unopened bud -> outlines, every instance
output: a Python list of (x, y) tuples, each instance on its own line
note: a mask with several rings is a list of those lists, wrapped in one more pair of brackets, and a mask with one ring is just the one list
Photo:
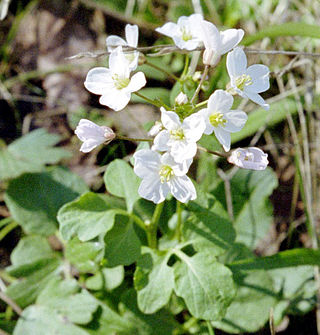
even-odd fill
[(187, 95), (182, 92), (181, 91), (175, 99), (175, 103), (178, 105), (183, 105), (187, 103), (188, 102), (188, 98)]
[(266, 154), (260, 149), (256, 147), (250, 147), (245, 149), (239, 148), (235, 150), (234, 150), (228, 158), (228, 162), (237, 166), (241, 168), (255, 170), (263, 170), (267, 167), (268, 163), (269, 163), (267, 157), (269, 156)]
[(203, 54), (203, 63), (212, 67), (216, 66), (220, 60), (221, 56), (221, 55), (216, 52), (212, 49), (210, 48), (206, 48)]
[(156, 121), (154, 125), (150, 130), (148, 133), (149, 136), (153, 136), (152, 137), (157, 135), (163, 128), (163, 126), (161, 122), (157, 121)]

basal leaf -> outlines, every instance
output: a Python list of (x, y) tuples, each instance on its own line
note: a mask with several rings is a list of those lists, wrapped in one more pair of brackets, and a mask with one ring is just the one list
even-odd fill
[(148, 314), (154, 313), (167, 304), (170, 298), (174, 284), (173, 268), (167, 265), (168, 259), (168, 255), (164, 252), (157, 252), (149, 248), (145, 247), (142, 250), (142, 254), (137, 263), (137, 266), (134, 277), (134, 283), (138, 298), (138, 305), (141, 311)]
[(20, 175), (27, 172), (38, 172), (44, 170), (45, 164), (53, 164), (58, 162), (63, 158), (70, 157), (70, 153), (63, 149), (53, 147), (60, 141), (60, 136), (54, 134), (50, 134), (44, 129), (37, 129), (22, 137), (12, 143), (6, 148), (0, 150), (0, 180), (18, 177)]
[(133, 223), (129, 221), (127, 217), (121, 216), (117, 216), (115, 225), (106, 235), (104, 240), (105, 242), (105, 258), (109, 267), (113, 267), (119, 265), (129, 265), (136, 261), (140, 254), (141, 243), (134, 229)]
[(114, 209), (114, 203), (110, 197), (106, 197), (92, 192), (89, 192), (84, 194), (79, 198), (71, 202), (66, 204), (59, 210), (57, 218), (59, 222), (61, 235), (65, 240), (69, 240), (73, 236), (77, 236), (82, 241), (87, 241), (92, 239), (103, 233), (105, 233), (110, 230), (113, 226), (116, 213), (116, 209)]
[(175, 284), (175, 291), (177, 295), (183, 298), (191, 314), (197, 318), (207, 320), (220, 320), (225, 314), (236, 293), (231, 271), (226, 267), (216, 261), (215, 257), (208, 253), (199, 253), (189, 258), (186, 254), (182, 257), (178, 254), (181, 261), (174, 266)]
[(81, 178), (75, 175), (66, 169), (59, 167), (55, 167), (46, 172), (29, 174), (25, 174), (15, 179), (10, 181), (9, 186), (5, 195), (5, 201), (15, 221), (20, 224), (26, 233), (33, 233), (47, 236), (53, 234), (57, 229), (58, 223), (56, 218), (59, 208), (66, 203), (72, 201), (82, 193), (87, 191), (87, 187), (84, 183)]
[(135, 174), (129, 164), (122, 160), (116, 159), (108, 165), (104, 176), (104, 180), (106, 185), (107, 191), (116, 196), (123, 198), (125, 198), (128, 210), (130, 212), (132, 211), (134, 203), (140, 198), (138, 192), (138, 188), (140, 184), (140, 180)]

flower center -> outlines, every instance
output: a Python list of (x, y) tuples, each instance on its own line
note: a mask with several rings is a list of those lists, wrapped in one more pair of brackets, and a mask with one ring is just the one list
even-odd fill
[(170, 132), (171, 138), (175, 140), (184, 140), (185, 138), (185, 136), (182, 128), (177, 128), (179, 129), (171, 130)]
[(189, 30), (185, 27), (181, 27), (183, 28), (180, 28), (182, 33), (182, 40), (185, 41), (191, 40), (193, 37)]
[(163, 165), (160, 170), (159, 172), (160, 178), (160, 182), (162, 183), (170, 181), (170, 180), (174, 175), (173, 169), (168, 165)]
[(113, 73), (112, 78), (114, 82), (115, 87), (119, 90), (124, 88), (128, 86), (130, 82), (130, 79), (128, 78), (120, 77), (118, 74), (114, 74)]
[(227, 121), (226, 119), (223, 119), (223, 114), (219, 112), (212, 114), (209, 116), (209, 120), (213, 127), (218, 127), (219, 125), (224, 126)]
[(251, 153), (246, 153), (244, 159), (245, 161), (249, 161), (253, 162), (254, 160), (254, 155)]
[(252, 79), (249, 75), (243, 74), (242, 75), (237, 77), (235, 80), (235, 84), (238, 89), (243, 90), (245, 86), (253, 85), (252, 84)]

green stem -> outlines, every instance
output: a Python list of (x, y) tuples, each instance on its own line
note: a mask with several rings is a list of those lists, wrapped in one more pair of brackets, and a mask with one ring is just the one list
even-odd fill
[(188, 71), (189, 63), (189, 56), (190, 55), (186, 54), (185, 61), (184, 69), (180, 78), (181, 79), (183, 79), (186, 75)]
[(153, 140), (154, 139), (140, 138), (132, 138), (120, 135), (116, 135), (116, 138), (121, 140), (136, 141), (145, 141), (152, 142)]
[(209, 66), (207, 65), (205, 65), (205, 68), (200, 81), (198, 86), (190, 102), (192, 104), (198, 95), (202, 85), (207, 75), (209, 70)]
[(203, 147), (199, 146), (198, 145), (198, 149), (205, 152), (215, 155), (216, 155), (223, 158), (226, 158), (230, 155), (222, 153), (215, 151), (209, 150)]
[(215, 334), (211, 324), (210, 321), (206, 321), (207, 326), (209, 333), (209, 335), (214, 335)]
[(178, 241), (180, 242), (181, 238), (182, 219), (182, 205), (178, 200), (177, 202), (177, 210), (176, 208), (177, 215), (177, 219), (176, 236)]
[(4, 238), (5, 238), (7, 234), (8, 234), (14, 229), (18, 226), (18, 223), (14, 221), (12, 221), (12, 222), (3, 228), (0, 232), (0, 241)]
[(169, 77), (176, 81), (180, 80), (179, 79), (178, 77), (162, 68), (152, 63), (147, 60), (145, 62), (146, 66), (147, 65), (154, 68), (155, 69), (159, 71), (164, 73), (165, 74)]
[(134, 94), (143, 99), (149, 103), (157, 107), (161, 107), (162, 105), (155, 101), (146, 97), (140, 93), (136, 92), (134, 92)]
[(160, 217), (163, 209), (164, 203), (165, 202), (158, 203), (153, 214), (152, 220), (151, 220), (150, 224), (146, 227), (147, 229), (147, 234), (148, 244), (150, 248), (156, 249), (157, 247), (157, 228)]
[(121, 215), (131, 217), (134, 222), (144, 230), (147, 230), (147, 228), (143, 220), (139, 218), (139, 217), (132, 213), (128, 213), (126, 210), (120, 209), (116, 209), (116, 212)]
[(203, 101), (199, 103), (194, 107), (198, 108), (201, 107), (207, 104), (208, 102), (208, 100), (204, 100), (206, 101)]

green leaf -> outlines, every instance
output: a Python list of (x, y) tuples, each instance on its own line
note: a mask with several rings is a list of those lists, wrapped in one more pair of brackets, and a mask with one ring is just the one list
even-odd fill
[(209, 253), (199, 253), (189, 258), (187, 255), (181, 256), (182, 252), (176, 255), (181, 259), (181, 262), (175, 264), (174, 268), (175, 280), (175, 291), (177, 295), (183, 298), (191, 314), (197, 318), (207, 320), (220, 320), (225, 314), (236, 293), (231, 273), (227, 267), (217, 262), (214, 256)]
[(231, 134), (231, 139), (232, 143), (240, 141), (248, 137), (252, 136), (260, 129), (264, 126), (270, 127), (277, 124), (286, 119), (287, 113), (292, 114), (298, 113), (297, 112), (296, 102), (292, 99), (288, 98), (282, 100), (278, 102), (272, 103), (269, 111), (265, 111), (264, 109), (260, 108), (248, 114), (248, 120), (242, 130), (238, 132)]
[(98, 290), (105, 289), (109, 291), (110, 291), (118, 287), (123, 282), (124, 278), (124, 270), (123, 266), (119, 266), (111, 268), (106, 268), (102, 269), (102, 271), (93, 276), (88, 278), (86, 282), (86, 287), (89, 289), (94, 290)]
[(139, 239), (134, 229), (133, 223), (129, 221), (127, 217), (121, 216), (116, 216), (116, 222), (112, 230), (107, 233), (104, 240), (105, 242), (105, 258), (109, 267), (113, 267), (119, 265), (129, 265), (136, 261), (140, 255), (140, 250), (141, 244)]
[(236, 296), (229, 307), (225, 316), (221, 321), (213, 322), (213, 326), (226, 332), (235, 334), (244, 333), (255, 332), (262, 328), (269, 318), (270, 309), (275, 305), (277, 298), (273, 288), (273, 281), (266, 271), (261, 270), (251, 272), (243, 278), (241, 277), (236, 279), (236, 283), (238, 287)]
[(306, 249), (301, 248), (297, 249), (293, 249), (277, 253), (277, 254), (270, 256), (240, 260), (228, 264), (228, 266), (232, 271), (249, 270), (256, 270), (263, 269), (267, 270), (283, 268), (299, 266), (306, 265), (313, 265), (320, 266), (320, 250)]
[(301, 266), (297, 267), (292, 267), (281, 269), (270, 270), (269, 273), (273, 278), (275, 285), (275, 290), (279, 296), (279, 302), (274, 309), (274, 315), (275, 323), (278, 325), (287, 314), (298, 314), (296, 313), (304, 314), (314, 309), (316, 302), (317, 287), (314, 278), (314, 267), (310, 266)]
[(82, 241), (87, 241), (92, 239), (103, 233), (105, 233), (113, 227), (115, 215), (117, 214), (116, 209), (113, 207), (118, 204), (112, 201), (111, 197), (108, 197), (90, 192), (84, 194), (79, 198), (71, 202), (66, 204), (59, 210), (57, 218), (60, 225), (60, 231), (63, 239), (68, 240), (75, 235)]
[(178, 327), (178, 325), (171, 314), (165, 310), (157, 311), (159, 312), (149, 315), (143, 314), (139, 309), (137, 305), (137, 300), (136, 293), (133, 289), (128, 291), (122, 296), (121, 301), (120, 310), (122, 311), (123, 319), (127, 320), (127, 322), (133, 324), (135, 328), (130, 334), (147, 335), (163, 335), (174, 334), (174, 329)]
[(44, 237), (38, 236), (28, 236), (21, 239), (11, 255), (11, 263), (13, 264), (5, 269), (11, 276), (20, 277), (24, 277), (12, 283), (5, 292), (22, 307), (26, 306), (34, 301), (39, 293), (47, 283), (48, 279), (55, 273), (58, 273), (61, 262), (57, 253), (53, 252), (48, 242)]
[[(273, 220), (272, 211), (273, 213), (272, 205), (269, 199), (269, 197), (278, 184), (277, 178), (274, 172), (268, 167), (265, 171), (252, 171), (241, 169), (237, 171), (237, 172), (231, 180), (231, 190), (234, 219), (234, 227), (237, 233), (236, 241), (243, 243), (253, 250), (258, 243), (266, 234)], [(226, 209), (225, 192), (224, 184), (222, 181), (219, 186), (213, 192), (215, 196), (223, 201)]]
[(38, 295), (42, 290), (48, 282), (53, 275), (58, 273), (62, 270), (60, 267), (62, 263), (60, 259), (56, 258), (52, 258), (51, 260), (46, 260), (45, 264), (37, 265), (37, 269), (32, 272), (31, 274), (24, 278), (18, 280), (12, 283), (6, 290), (6, 294), (14, 300), (19, 306), (23, 308), (33, 303)]
[(14, 178), (26, 172), (38, 172), (44, 170), (45, 164), (54, 164), (58, 162), (63, 158), (70, 157), (70, 153), (60, 148), (53, 148), (60, 140), (60, 136), (47, 133), (46, 129), (37, 129), (22, 137), (12, 143), (6, 148), (0, 150), (0, 179), (5, 179)]
[(119, 159), (117, 159), (109, 164), (104, 175), (104, 180), (106, 185), (107, 191), (116, 196), (120, 197), (125, 198), (127, 206), (128, 211), (132, 213), (133, 206), (136, 201), (140, 198), (138, 192), (138, 188), (140, 183), (140, 179), (136, 176), (129, 164)]
[(44, 265), (57, 257), (57, 256), (52, 250), (48, 242), (44, 237), (38, 236), (28, 236), (21, 239), (18, 244), (13, 251), (10, 258), (12, 265), (6, 268), (6, 271), (11, 275), (16, 277), (23, 276), (24, 277), (37, 270), (43, 265)]
[(247, 46), (253, 43), (258, 40), (260, 40), (266, 37), (292, 36), (296, 36), (316, 38), (320, 38), (320, 33), (318, 25), (314, 25), (308, 24), (301, 22), (288, 22), (280, 25), (276, 25), (268, 27), (269, 28), (264, 29), (256, 34), (245, 37), (242, 42), (243, 45)]
[[(169, 90), (162, 87), (153, 87), (151, 88), (146, 88), (139, 90), (139, 93), (148, 98), (159, 102), (163, 102), (164, 104), (169, 105), (170, 103), (170, 92)], [(133, 94), (131, 97), (131, 102), (138, 103), (149, 103), (146, 100), (138, 96)]]
[(22, 315), (23, 316), (19, 319), (13, 335), (36, 335), (45, 334), (52, 335), (56, 334), (67, 335), (87, 335), (88, 333), (72, 323), (83, 324), (87, 324), (92, 318), (93, 312), (97, 309), (98, 305), (97, 301), (85, 290), (78, 293), (79, 288), (75, 280), (70, 280), (62, 281), (57, 278), (53, 278), (48, 284), (38, 297), (36, 305), (33, 305), (24, 310)]
[(219, 255), (230, 249), (236, 237), (235, 231), (227, 213), (220, 203), (211, 196), (211, 204), (209, 209), (203, 207), (194, 202), (190, 202), (188, 206), (192, 213), (187, 221), (183, 224), (183, 234), (185, 241), (191, 241), (196, 250), (201, 251), (210, 248), (210, 253), (215, 256)]
[(82, 242), (75, 238), (68, 242), (65, 248), (65, 257), (71, 264), (75, 266), (80, 273), (95, 273), (99, 268), (99, 262), (98, 257), (103, 249), (103, 244), (100, 242)]
[(84, 183), (81, 178), (75, 175), (68, 170), (60, 167), (55, 167), (46, 172), (30, 174), (25, 174), (11, 181), (5, 195), (5, 201), (11, 213), (14, 220), (20, 224), (27, 233), (34, 233), (47, 236), (56, 232), (58, 223), (56, 218), (59, 208), (66, 203), (71, 201), (87, 190), (87, 186)]
[(167, 304), (170, 298), (174, 284), (173, 268), (167, 265), (168, 259), (168, 254), (164, 252), (156, 251), (146, 247), (142, 248), (142, 254), (137, 263), (137, 267), (134, 276), (134, 284), (137, 291), (138, 299), (138, 305), (141, 311), (147, 314), (154, 313)]

